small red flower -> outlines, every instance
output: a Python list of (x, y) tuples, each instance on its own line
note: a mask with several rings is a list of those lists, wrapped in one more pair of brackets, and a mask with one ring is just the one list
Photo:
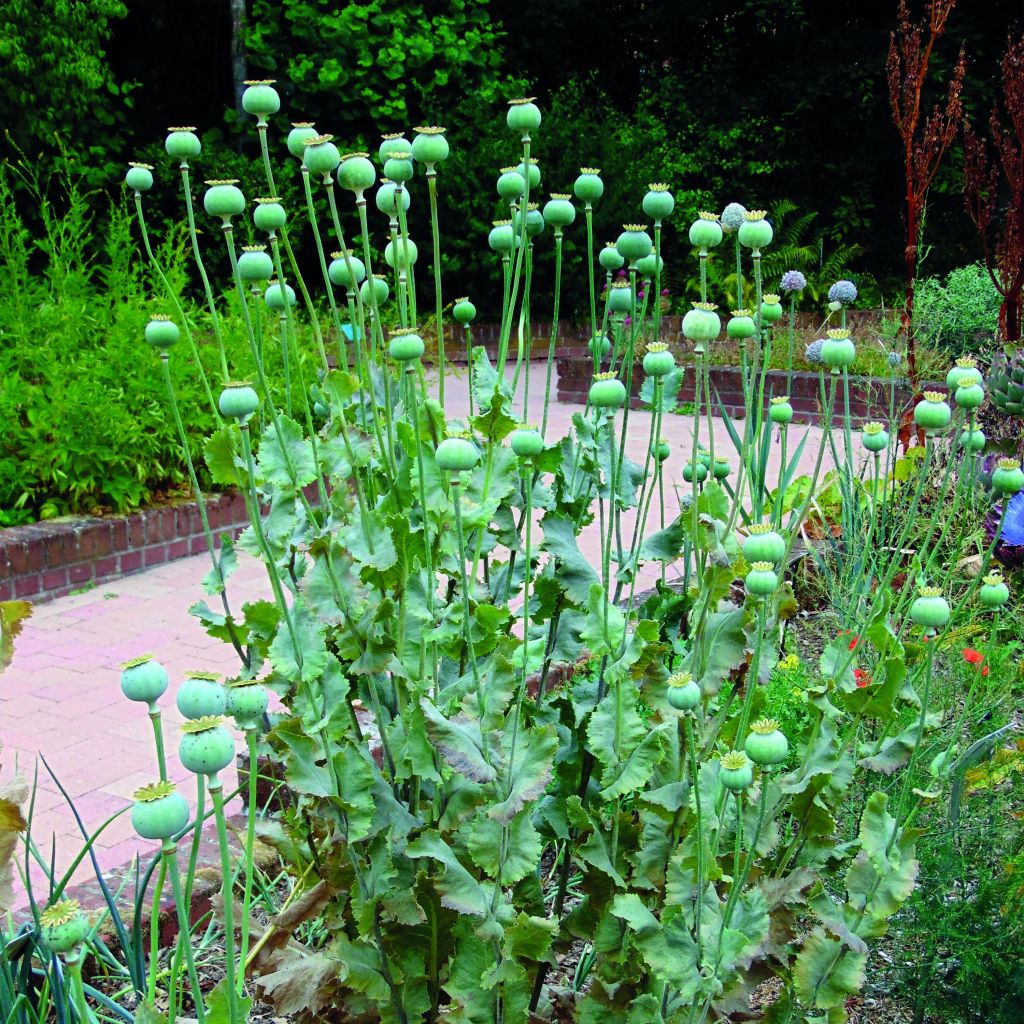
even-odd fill
[(983, 654), (977, 650), (972, 648), (964, 648), (962, 652), (963, 659), (970, 664), (980, 664), (984, 659)]
[(852, 651), (856, 648), (859, 638), (855, 637), (849, 642), (848, 650)]
[(857, 688), (866, 688), (871, 682), (871, 676), (865, 669), (855, 668), (854, 673)]

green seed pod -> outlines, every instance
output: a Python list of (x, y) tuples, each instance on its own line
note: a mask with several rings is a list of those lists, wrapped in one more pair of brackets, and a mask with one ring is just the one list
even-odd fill
[(425, 164), (428, 168), (447, 159), (450, 152), (449, 144), (445, 136), (445, 128), (438, 126), (421, 126), (414, 128), (415, 134), (411, 149), (414, 158), (417, 162)]
[(165, 142), (165, 149), (169, 156), (180, 161), (186, 161), (194, 158), (201, 153), (201, 141), (195, 133), (195, 127), (170, 127)]
[(397, 183), (404, 184), (412, 180), (415, 174), (415, 167), (411, 158), (411, 153), (395, 154), (387, 159), (384, 165), (384, 174), (386, 178)]
[(683, 319), (682, 328), (684, 336), (691, 341), (704, 342), (716, 339), (721, 331), (721, 322), (714, 304), (695, 302), (692, 309), (686, 313)]
[(279, 111), (281, 103), (279, 95), (275, 89), (273, 79), (263, 81), (248, 81), (244, 83), (246, 86), (241, 99), (243, 109), (248, 113), (258, 118), (261, 122)]
[(718, 247), (723, 238), (723, 229), (716, 214), (708, 212), (700, 212), (697, 219), (691, 224), (688, 234), (690, 244), (702, 250)]
[(848, 367), (853, 363), (856, 357), (856, 349), (848, 330), (842, 329), (834, 329), (827, 332), (827, 336), (822, 345), (820, 355), (822, 363), (826, 366), (835, 371)]
[(167, 352), (173, 344), (177, 342), (180, 336), (180, 331), (176, 324), (167, 316), (157, 315), (151, 318), (145, 329), (145, 338), (146, 342), (161, 352)]
[(533, 97), (514, 99), (510, 101), (506, 119), (509, 128), (527, 136), (539, 127), (542, 119), (540, 110), (533, 102)]
[(661, 257), (652, 252), (651, 254), (638, 260), (636, 266), (638, 271), (642, 276), (652, 279), (663, 271), (664, 267), (664, 262)]
[(364, 263), (350, 249), (345, 252), (336, 252), (331, 254), (332, 261), (329, 266), (328, 273), (330, 280), (336, 285), (348, 288), (353, 288), (365, 280), (366, 274)]
[(983, 451), (986, 443), (986, 436), (982, 430), (965, 428), (961, 433), (959, 441), (961, 446), (968, 452), (977, 453)]
[(384, 251), (384, 259), (386, 264), (393, 269), (397, 267), (407, 269), (418, 261), (418, 250), (416, 244), (410, 239), (399, 238), (394, 246), (392, 242), (388, 242)]
[(526, 179), (531, 193), (535, 192), (539, 188), (541, 181), (541, 173), (537, 158), (533, 157), (525, 164), (520, 164), (519, 169)]
[(232, 716), (238, 728), (245, 730), (258, 728), (262, 723), (263, 717), (269, 705), (269, 695), (263, 686), (251, 680), (235, 680), (227, 688), (227, 696), (226, 709), (228, 714)]
[(653, 343), (648, 345), (643, 360), (643, 369), (647, 375), (658, 378), (663, 377), (672, 371), (675, 367), (675, 360), (666, 343)]
[(874, 453), (885, 451), (889, 445), (890, 438), (882, 423), (876, 422), (869, 422), (864, 425), (861, 436), (862, 444), (867, 451)]
[(521, 427), (512, 431), (510, 437), (510, 444), (514, 454), (521, 458), (532, 458), (540, 454), (544, 448), (544, 439), (537, 429), (533, 427)]
[(399, 363), (410, 362), (421, 358), (425, 350), (425, 346), (421, 337), (414, 328), (394, 330), (389, 341), (389, 353), (392, 359)]
[(615, 281), (607, 293), (609, 311), (613, 313), (622, 313), (629, 312), (633, 305), (633, 293), (629, 281)]
[(566, 194), (553, 194), (542, 210), (545, 222), (555, 227), (564, 227), (572, 224), (575, 219), (576, 212), (570, 200), (570, 196)]
[(939, 588), (931, 587), (922, 587), (919, 591), (919, 595), (912, 603), (909, 611), (909, 615), (912, 622), (927, 629), (935, 629), (940, 628), (948, 622), (951, 615), (950, 607)]
[(608, 242), (605, 247), (599, 254), (599, 262), (606, 271), (614, 272), (622, 268), (625, 264), (625, 260), (618, 251), (614, 242)]
[(293, 123), (287, 138), (287, 147), (292, 156), (304, 163), (307, 150), (307, 143), (319, 136), (312, 122)]
[(370, 290), (372, 286), (375, 302), (379, 306), (387, 301), (390, 295), (390, 288), (385, 276), (374, 274), (371, 279), (364, 280), (360, 287), (360, 294), (362, 302), (367, 306), (371, 306), (371, 295)]
[(754, 250), (759, 250), (771, 243), (773, 236), (773, 230), (769, 222), (765, 218), (766, 212), (756, 210), (743, 212), (744, 221), (739, 228), (738, 235), (741, 245)]
[[(526, 231), (528, 239), (532, 239), (543, 233), (546, 223), (543, 215), (535, 203), (530, 203), (526, 218)], [(514, 220), (514, 224), (518, 234), (518, 225), (519, 217), (517, 213)]]
[(759, 598), (767, 598), (775, 593), (779, 585), (779, 579), (770, 561), (756, 561), (752, 565), (745, 579), (745, 587), (748, 593)]
[(446, 472), (457, 473), (473, 469), (479, 461), (479, 450), (473, 441), (468, 437), (452, 436), (444, 439), (437, 447), (435, 454), (435, 460), (439, 468)]
[(990, 573), (983, 578), (983, 583), (979, 591), (979, 601), (983, 607), (992, 609), (1001, 607), (1006, 604), (1009, 599), (1009, 589), (1000, 573)]
[(186, 721), (182, 727), (182, 735), (179, 745), (179, 758), (184, 767), (195, 774), (215, 775), (232, 762), (235, 752), (235, 745), (231, 734), (223, 727), (221, 718), (216, 716)]
[(595, 374), (589, 391), (588, 398), (590, 404), (597, 408), (612, 410), (620, 408), (626, 402), (627, 394), (625, 386), (613, 372)]
[(223, 714), (226, 704), (226, 691), (219, 679), (213, 674), (195, 672), (186, 674), (186, 678), (179, 687), (176, 698), (176, 706), (184, 718), (195, 719)]
[(146, 191), (152, 187), (154, 182), (151, 165), (135, 162), (131, 162), (125, 177), (125, 181), (128, 187), (138, 193)]
[(753, 337), (756, 332), (756, 325), (750, 310), (743, 309), (732, 311), (730, 319), (727, 323), (727, 337), (734, 340), (740, 340)]
[(954, 392), (962, 384), (972, 385), (981, 384), (983, 379), (976, 362), (972, 357), (962, 357), (957, 359), (954, 365), (947, 374), (946, 385), (950, 392)]
[(744, 556), (749, 563), (760, 562), (779, 563), (785, 555), (787, 547), (786, 540), (767, 523), (758, 523), (750, 526), (748, 533), (741, 544)]
[(915, 407), (914, 412), (915, 423), (929, 432), (933, 432), (942, 429), (948, 425), (951, 419), (951, 410), (942, 393), (936, 392), (925, 392), (924, 397)]
[(731, 471), (731, 465), (726, 457), (716, 456), (711, 467), (713, 477), (717, 480), (722, 480), (728, 477)]
[(516, 247), (517, 239), (510, 220), (494, 221), (493, 226), (488, 236), (488, 244), (493, 251), (503, 254), (511, 254)]
[(778, 721), (773, 719), (762, 719), (752, 724), (744, 745), (746, 756), (755, 764), (764, 767), (780, 764), (788, 757), (789, 745), (784, 734), (780, 731)]
[(339, 165), (341, 158), (339, 150), (333, 143), (333, 135), (314, 135), (305, 141), (306, 148), (303, 159), (304, 163), (311, 175), (318, 176), (326, 181)]
[(519, 170), (511, 167), (503, 168), (496, 184), (497, 192), (501, 198), (510, 201), (525, 195), (526, 191), (526, 180)]
[(264, 246), (244, 246), (238, 261), (238, 267), (239, 275), (243, 281), (252, 282), (260, 282), (267, 281), (273, 276), (274, 270), (273, 261), (271, 257), (266, 251)]
[(228, 382), (222, 391), (218, 403), (221, 414), (229, 418), (236, 418), (240, 423), (244, 423), (257, 411), (259, 404), (258, 395), (252, 387), (245, 383)]
[(954, 396), (957, 405), (966, 410), (972, 410), (977, 408), (984, 402), (985, 394), (983, 387), (976, 383), (970, 383), (962, 380), (956, 390)]
[(379, 210), (390, 217), (397, 218), (398, 206), (397, 196), (400, 193), (403, 212), (408, 212), (411, 202), (409, 190), (403, 188), (399, 193), (396, 184), (390, 180), (384, 179), (375, 194), (375, 201)]
[(287, 220), (287, 215), (284, 207), (276, 197), (256, 198), (256, 205), (253, 212), (253, 219), (257, 228), (272, 235), (284, 227)]
[(289, 285), (284, 285), (283, 291), (280, 282), (272, 281), (264, 291), (264, 302), (268, 308), (279, 311), (285, 309), (286, 305), (290, 307), (296, 305), (296, 295), (294, 289)]
[(677, 673), (669, 676), (666, 698), (670, 706), (676, 710), (684, 712), (693, 710), (700, 705), (702, 697), (700, 686), (694, 681), (690, 673)]
[(764, 294), (760, 310), (762, 323), (774, 324), (782, 318), (783, 314), (783, 309), (778, 295), (772, 294)]
[(400, 133), (384, 134), (378, 150), (378, 158), (382, 165), (390, 158), (393, 153), (412, 153), (412, 144)]
[(665, 439), (660, 439), (652, 448), (652, 455), (659, 464), (665, 462), (669, 457), (671, 453), (671, 447)]
[(585, 203), (593, 204), (603, 196), (604, 185), (599, 176), (600, 168), (580, 168), (580, 174), (574, 183), (573, 189), (576, 197)]
[(719, 779), (725, 789), (734, 793), (739, 793), (749, 788), (753, 781), (753, 767), (744, 752), (734, 751), (723, 756), (720, 761)]
[(166, 692), (169, 682), (168, 675), (163, 666), (148, 654), (129, 661), (122, 665), (120, 683), (123, 694), (130, 700), (149, 704), (151, 708), (155, 706), (155, 702)]
[(190, 819), (189, 805), (170, 781), (161, 781), (140, 788), (133, 794), (134, 804), (131, 811), (132, 826), (140, 837), (150, 840), (169, 840), (186, 827)]
[(592, 356), (600, 360), (607, 356), (612, 351), (612, 343), (608, 337), (600, 335), (594, 335), (588, 342), (588, 350)]
[(631, 264), (652, 252), (653, 244), (650, 237), (642, 225), (624, 225), (624, 229), (616, 241), (616, 247), (621, 256)]
[(207, 190), (204, 194), (204, 210), (211, 216), (220, 217), (225, 224), (233, 217), (244, 213), (246, 204), (244, 195), (233, 178), (225, 180), (206, 180)]
[(1024, 472), (1017, 460), (1010, 458), (1001, 458), (997, 463), (992, 475), (992, 487), (995, 492), (1005, 495), (1013, 495), (1024, 488)]
[[(366, 153), (359, 152), (346, 155), (340, 159), (336, 175), (339, 186), (359, 196), (367, 189), (373, 186), (376, 180), (376, 173), (373, 165)], [(391, 160), (385, 165), (385, 176), (395, 181), (401, 180), (396, 174), (388, 172), (387, 167)], [(410, 179), (412, 176), (412, 164), (409, 159), (403, 162), (408, 164)]]
[(464, 326), (471, 323), (475, 319), (477, 311), (475, 306), (467, 296), (456, 300), (453, 309), (453, 318), (460, 324)]
[(682, 468), (682, 476), (684, 481), (688, 483), (692, 483), (696, 480), (697, 483), (703, 483), (707, 478), (709, 474), (709, 467), (706, 463), (699, 461), (695, 463), (691, 461), (687, 461)]
[(788, 396), (777, 396), (770, 399), (769, 416), (771, 422), (780, 425), (785, 425), (791, 423), (794, 417), (794, 410), (789, 400)]
[(659, 224), (665, 219), (670, 216), (674, 208), (674, 199), (668, 188), (667, 184), (658, 182), (648, 184), (648, 190), (642, 201), (642, 208), (644, 213), (653, 220), (655, 224)]
[(40, 937), (42, 944), (50, 953), (60, 955), (72, 952), (84, 943), (89, 934), (90, 928), (88, 921), (81, 911), (77, 900), (63, 899), (50, 905), (41, 912), (39, 919)]

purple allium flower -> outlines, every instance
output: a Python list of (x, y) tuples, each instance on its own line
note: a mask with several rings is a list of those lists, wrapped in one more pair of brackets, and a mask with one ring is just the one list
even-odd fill
[[(994, 548), (995, 558), (1008, 568), (1017, 568), (1024, 567), (1024, 489), (1008, 499), (1008, 504), (999, 539)], [(995, 505), (986, 520), (986, 530), (990, 544), (995, 537), (1003, 511), (1002, 505)]]
[(845, 279), (838, 281), (830, 287), (828, 294), (828, 298), (830, 302), (838, 302), (844, 305), (850, 305), (856, 300), (858, 292), (856, 286), (851, 282)]
[(824, 342), (824, 339), (816, 339), (809, 344), (805, 350), (805, 360), (812, 365), (820, 365), (822, 361), (821, 353)]
[(727, 205), (723, 211), (720, 218), (723, 227), (728, 231), (736, 231), (743, 222), (746, 210), (740, 203), (732, 202)]
[(627, 314), (624, 319), (624, 325), (628, 325), (627, 326), (631, 324), (631, 317)]
[(780, 286), (781, 292), (788, 292), (801, 291), (806, 287), (807, 283), (804, 274), (797, 270), (789, 270), (782, 275)]
[(620, 280), (625, 280), (628, 276), (627, 271), (620, 269), (617, 273), (617, 278)]
[(642, 301), (645, 297), (645, 292), (644, 290), (640, 290), (637, 295), (637, 299)]
[(662, 297), (669, 297), (670, 292), (668, 288), (664, 288), (660, 293)]

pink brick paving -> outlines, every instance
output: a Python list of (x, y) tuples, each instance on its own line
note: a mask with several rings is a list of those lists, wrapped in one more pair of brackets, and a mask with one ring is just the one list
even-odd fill
[[(174, 688), (188, 669), (231, 672), (237, 664), (232, 648), (208, 637), (187, 610), (204, 596), (199, 583), (210, 566), (205, 555), (184, 558), (38, 606), (16, 642), (13, 663), (0, 678), (0, 738), (5, 776), (16, 761), (31, 775), (38, 754), (43, 754), (72, 796), (89, 829), (97, 827), (109, 814), (129, 805), (132, 791), (157, 777), (150, 723), (144, 707), (127, 701), (119, 690), (119, 664), (140, 654), (151, 653), (167, 667), (173, 683), (162, 703), (169, 772), (185, 794), (194, 800), (194, 782), (177, 760), (175, 749), (181, 720), (173, 702)], [(35, 840), (47, 858), (53, 845), (59, 873), (81, 846), (80, 836), (56, 787), (40, 763), (33, 830)], [(113, 869), (154, 847), (134, 836), (127, 813), (110, 825), (95, 846), (102, 869)], [(228, 587), (233, 607), (270, 594), (265, 574), (260, 564), (244, 556)], [(691, 436), (690, 417), (666, 416), (662, 433), (674, 450), (666, 466), (666, 480), (678, 483)], [(650, 427), (649, 413), (631, 413), (627, 454), (642, 463)], [(565, 435), (578, 405), (552, 403), (547, 435), (557, 438)], [(449, 417), (465, 416), (468, 406), (464, 375), (446, 383)], [(534, 363), (531, 375), (530, 420), (540, 424), (543, 399), (543, 363)], [(813, 430), (804, 455), (804, 471), (810, 471), (819, 431), (795, 426), (790, 437), (791, 453), (805, 430)], [(596, 525), (584, 532), (580, 548), (593, 564), (600, 564)], [(716, 424), (716, 451), (735, 457), (723, 423)], [(670, 521), (679, 511), (675, 486), (666, 486), (666, 515)], [(225, 774), (225, 789), (235, 786), (234, 769)], [(83, 864), (75, 880), (89, 878), (92, 870)], [(651, 585), (655, 574), (648, 571), (640, 587)], [(653, 508), (648, 531), (656, 527), (657, 509)], [(624, 523), (624, 537), (631, 535), (632, 517)], [(777, 472), (778, 454), (775, 449), (772, 473)]]

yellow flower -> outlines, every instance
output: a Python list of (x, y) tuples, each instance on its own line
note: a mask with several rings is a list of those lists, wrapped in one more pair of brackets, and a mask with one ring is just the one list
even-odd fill
[(778, 663), (779, 668), (784, 671), (789, 672), (796, 671), (800, 666), (800, 658), (795, 654), (789, 654)]

